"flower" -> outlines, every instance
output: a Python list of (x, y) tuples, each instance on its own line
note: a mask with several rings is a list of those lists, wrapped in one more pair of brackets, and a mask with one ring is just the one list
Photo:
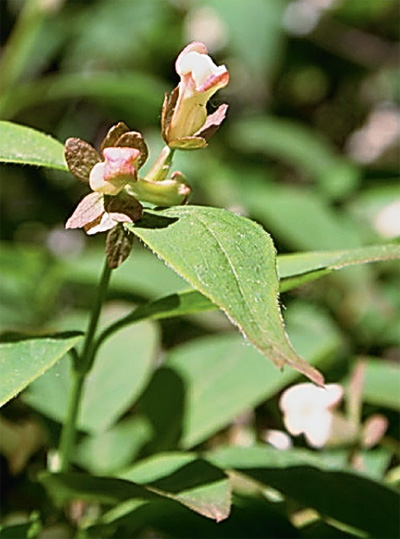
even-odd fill
[(77, 138), (69, 138), (65, 145), (65, 157), (69, 170), (79, 179), (89, 185), (93, 192), (86, 196), (78, 205), (66, 224), (66, 228), (84, 228), (87, 234), (93, 234), (110, 230), (119, 223), (127, 222), (131, 224), (142, 217), (142, 207), (139, 201), (124, 190), (126, 186), (137, 182), (137, 172), (146, 160), (148, 153), (147, 147), (141, 134), (130, 130), (124, 123), (120, 122), (109, 130), (101, 145), (101, 156), (89, 143)]
[(89, 179), (90, 188), (95, 191), (114, 196), (121, 192), (125, 185), (131, 181), (136, 181), (137, 177), (137, 160), (141, 152), (134, 148), (111, 148), (103, 149), (104, 162), (97, 163), (90, 172)]
[(194, 149), (205, 147), (209, 139), (214, 133), (225, 118), (228, 105), (222, 104), (213, 114), (207, 115), (206, 105), (211, 96), (218, 90), (226, 86), (229, 81), (229, 74), (225, 65), (217, 66), (208, 54), (206, 46), (199, 42), (192, 42), (184, 48), (177, 58), (175, 68), (181, 80), (177, 87), (164, 100), (162, 116), (162, 131), (164, 139), (171, 148)]
[(338, 405), (343, 395), (343, 387), (337, 384), (328, 384), (323, 388), (310, 383), (302, 383), (287, 389), (282, 395), (280, 399), (279, 405), (284, 414), (284, 423), (287, 429), (291, 434), (296, 435), (303, 433), (311, 446), (318, 448), (323, 446), (329, 439), (331, 432), (333, 416), (332, 410)]

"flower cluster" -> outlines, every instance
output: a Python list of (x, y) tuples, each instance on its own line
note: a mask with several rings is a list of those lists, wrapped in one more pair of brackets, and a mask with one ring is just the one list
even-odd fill
[(66, 223), (66, 228), (84, 228), (89, 235), (110, 230), (119, 223), (128, 222), (134, 222), (142, 217), (142, 206), (136, 198), (128, 194), (124, 189), (127, 184), (137, 182), (137, 172), (146, 159), (148, 154), (147, 147), (140, 133), (130, 131), (126, 125), (121, 122), (110, 129), (105, 137), (101, 146), (100, 155), (90, 144), (77, 138), (69, 138), (65, 145), (65, 156), (69, 169), (78, 179), (89, 184), (93, 192), (88, 195), (80, 202), (72, 215)]
[(204, 148), (225, 117), (228, 106), (224, 103), (213, 114), (207, 115), (207, 103), (214, 93), (228, 84), (229, 75), (225, 65), (217, 66), (211, 59), (204, 44), (197, 42), (192, 42), (179, 55), (176, 62), (176, 70), (181, 79), (178, 85), (165, 99), (162, 112), (161, 129), (166, 145), (147, 174), (142, 178), (138, 173), (148, 157), (148, 149), (141, 133), (130, 130), (122, 121), (109, 130), (102, 143), (99, 153), (88, 143), (78, 138), (69, 138), (65, 145), (65, 157), (69, 170), (80, 180), (87, 183), (92, 191), (78, 205), (66, 224), (66, 228), (83, 228), (87, 234), (109, 231), (124, 223), (132, 223), (142, 218), (143, 208), (142, 203), (148, 203), (156, 206), (167, 207), (186, 203), (190, 193), (190, 189), (183, 174), (177, 171), (170, 174), (173, 152), (177, 149), (195, 149)]

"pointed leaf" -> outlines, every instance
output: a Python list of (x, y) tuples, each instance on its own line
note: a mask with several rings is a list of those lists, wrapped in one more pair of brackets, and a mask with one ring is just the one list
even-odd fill
[(1, 380), (0, 391), (0, 406), (5, 403), (20, 392), (34, 380), (40, 376), (51, 367), (63, 356), (83, 338), (80, 334), (72, 334), (68, 334), (49, 337), (31, 338), (27, 338), (17, 341), (0, 343), (0, 376)]
[(400, 244), (392, 243), (387, 244), (375, 245), (352, 249), (348, 249), (336, 251), (320, 251), (280, 255), (278, 258), (278, 271), (281, 279), (327, 270), (337, 270), (352, 265), (382, 261), (400, 258)]
[[(151, 374), (155, 355), (157, 351), (158, 335), (156, 326), (145, 320), (142, 323), (127, 327), (116, 333), (100, 348), (94, 365), (86, 381), (79, 421), (79, 428), (92, 433), (102, 431), (108, 428), (131, 406), (146, 384)], [(62, 423), (66, 418), (69, 390), (71, 382), (69, 362), (62, 360), (43, 376), (30, 386), (28, 390), (24, 395), (24, 401), (40, 412)]]
[(205, 516), (218, 522), (228, 517), (231, 503), (231, 491), (228, 476), (218, 468), (192, 454), (184, 453), (164, 453), (139, 462), (121, 475), (121, 479), (128, 479), (144, 485), (151, 491), (176, 501)]
[(60, 142), (45, 134), (25, 126), (6, 121), (0, 121), (0, 161), (14, 163), (34, 165), (64, 170), (68, 170), (64, 157), (64, 146)]
[[(231, 492), (228, 476), (221, 470), (212, 464), (191, 455), (175, 454), (155, 457), (155, 462), (138, 463), (139, 468), (136, 474), (134, 468), (124, 474), (122, 478), (104, 477), (96, 477), (81, 473), (55, 474), (44, 472), (40, 474), (39, 479), (58, 504), (75, 499), (100, 502), (106, 504), (113, 504), (129, 499), (148, 500), (167, 499), (190, 508), (195, 512), (219, 522), (229, 515), (231, 500)], [(148, 463), (152, 469), (151, 479), (147, 479), (145, 474), (141, 468), (148, 467)]]
[(148, 212), (146, 216), (134, 226), (127, 225), (129, 229), (141, 239), (161, 258), (192, 285), (222, 309), (247, 338), (267, 357), (280, 367), (286, 363), (319, 384), (323, 383), (323, 377), (293, 350), (284, 328), (278, 301), (279, 284), (276, 269), (276, 255), (274, 246), (270, 237), (259, 225), (248, 219), (240, 217), (222, 209), (202, 207), (187, 206), (171, 208), (160, 212)]

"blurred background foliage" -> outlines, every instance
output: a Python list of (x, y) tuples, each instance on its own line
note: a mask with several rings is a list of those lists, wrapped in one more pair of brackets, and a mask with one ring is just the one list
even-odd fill
[[(0, 117), (47, 132), (61, 141), (74, 136), (98, 145), (109, 127), (120, 120), (144, 134), (154, 159), (162, 143), (159, 125), (163, 95), (178, 83), (173, 63), (180, 50), (191, 40), (204, 41), (217, 64), (226, 63), (231, 76), (230, 85), (213, 98), (212, 106), (229, 102), (228, 118), (206, 150), (176, 154), (175, 167), (186, 175), (194, 190), (190, 203), (223, 207), (257, 220), (272, 235), (279, 253), (348, 248), (394, 240), (400, 235), (399, 155), (400, 126), (400, 92), (398, 28), (399, 4), (397, 0), (1, 0)], [(142, 391), (141, 417), (125, 417), (110, 436), (126, 440), (127, 425), (133, 421), (135, 440), (130, 436), (130, 452), (114, 458), (123, 466), (136, 455), (146, 455), (158, 450), (218, 443), (214, 435), (234, 423), (234, 431), (223, 431), (224, 440), (258, 440), (265, 428), (282, 426), (276, 408), (276, 396), (296, 375), (257, 371), (255, 377), (238, 361), (236, 375), (228, 388), (208, 380), (201, 362), (207, 356), (226, 366), (229, 346), (245, 356), (255, 353), (230, 338), (231, 327), (219, 312), (163, 322), (156, 328), (139, 331), (154, 357), (146, 360), (139, 381), (114, 408), (106, 427), (129, 410)], [(72, 176), (64, 172), (8, 165), (1, 167), (1, 329), (38, 332), (82, 327), (82, 315), (89, 308), (101, 266), (104, 236), (87, 238), (81, 231), (64, 231), (64, 223), (86, 191)], [(360, 358), (366, 358), (370, 370), (377, 369), (376, 377), (367, 377), (364, 414), (379, 411), (389, 418), (388, 437), (392, 442), (378, 476), (396, 464), (393, 440), (397, 434), (396, 384), (388, 400), (384, 373), (399, 360), (400, 297), (397, 264), (387, 262), (347, 269), (283, 294), (288, 330), (299, 351), (310, 361), (322, 362), (328, 381), (346, 381)], [(116, 272), (110, 294), (115, 309), (126, 309), (126, 303), (140, 303), (187, 287), (183, 282), (137, 244), (128, 262)], [(62, 414), (47, 392), (44, 376), (27, 391), (24, 402), (14, 401), (5, 409), (8, 418), (30, 417), (28, 403), (45, 424), (50, 445), (54, 444)], [(80, 465), (97, 472), (113, 468), (105, 459), (93, 459), (101, 445), (99, 419), (88, 415), (82, 428), (97, 435), (85, 438), (80, 449)], [(174, 432), (165, 432), (165, 419), (159, 419), (152, 393), (171, 403), (162, 411), (178, 422)], [(187, 385), (191, 410), (185, 420), (175, 418), (182, 383)], [(126, 329), (111, 348), (115, 357), (129, 353), (131, 337)], [(219, 415), (200, 405), (219, 398), (228, 395)], [(144, 417), (149, 420), (158, 436), (151, 440)], [(168, 364), (151, 377), (162, 356)], [(34, 493), (28, 491), (22, 505), (29, 507)], [(192, 358), (194, 371), (187, 370), (185, 356)], [(267, 388), (259, 382), (269, 376)]]

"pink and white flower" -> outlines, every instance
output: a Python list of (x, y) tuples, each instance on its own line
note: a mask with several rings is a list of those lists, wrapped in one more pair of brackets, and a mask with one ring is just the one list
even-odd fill
[(214, 133), (225, 118), (228, 105), (223, 104), (212, 114), (208, 115), (206, 106), (210, 98), (220, 89), (225, 87), (229, 81), (229, 74), (225, 65), (217, 66), (208, 54), (206, 46), (199, 42), (192, 42), (184, 48), (177, 58), (175, 66), (177, 73), (181, 79), (179, 84), (164, 101), (162, 120), (162, 130), (165, 141), (171, 148), (190, 149), (197, 149), (205, 146), (208, 140)]
[(82, 199), (69, 219), (66, 224), (66, 228), (82, 228), (90, 235), (112, 229), (119, 223), (133, 223), (142, 216), (142, 206), (138, 200), (125, 191), (126, 185), (137, 183), (137, 171), (147, 158), (148, 150), (141, 134), (130, 130), (124, 123), (120, 122), (111, 128), (103, 141), (100, 154), (89, 143), (77, 138), (69, 138), (65, 145), (65, 158), (70, 172), (83, 182), (88, 183), (93, 192)]

